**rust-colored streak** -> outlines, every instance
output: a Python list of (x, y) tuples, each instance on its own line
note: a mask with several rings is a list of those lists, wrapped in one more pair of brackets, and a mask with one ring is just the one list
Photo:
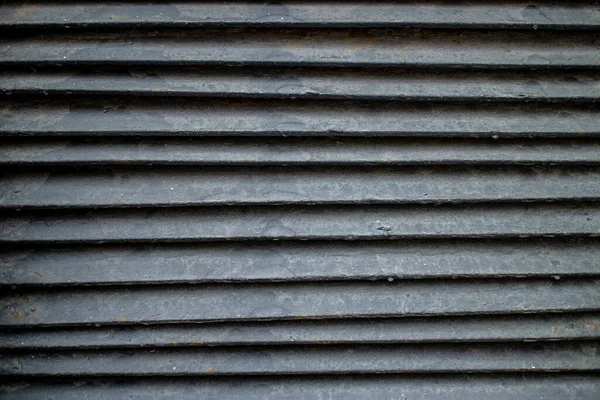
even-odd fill
[(591, 319), (587, 321), (586, 322), (586, 326), (589, 328), (593, 330), (598, 330), (599, 328), (598, 322), (592, 319)]
[(373, 47), (373, 39), (369, 38), (353, 38), (347, 49), (353, 52), (363, 49)]
[(552, 329), (555, 334), (559, 335), (563, 335), (564, 333), (564, 329), (563, 329), (559, 327), (555, 327)]
[(302, 41), (298, 40), (296, 41), (292, 41), (288, 43), (287, 48), (290, 49), (298, 49), (302, 47), (303, 45)]
[(19, 9), (15, 14), (20, 17), (25, 17), (37, 11), (39, 7), (35, 5), (30, 5), (32, 6), (24, 6)]
[(36, 271), (34, 273), (37, 277), (41, 279), (45, 279), (45, 275), (43, 273)]

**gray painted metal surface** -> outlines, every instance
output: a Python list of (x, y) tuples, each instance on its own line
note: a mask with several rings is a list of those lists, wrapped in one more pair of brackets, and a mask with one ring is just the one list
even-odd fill
[(253, 69), (178, 68), (132, 68), (108, 70), (94, 70), (76, 69), (66, 72), (60, 70), (35, 72), (24, 70), (10, 70), (0, 71), (0, 90), (9, 94), (59, 94), (67, 92), (78, 95), (131, 95), (155, 97), (162, 96), (274, 98), (312, 98), (316, 99), (377, 100), (485, 101), (517, 102), (536, 101), (540, 102), (577, 101), (597, 102), (600, 89), (599, 74), (593, 71), (533, 71), (496, 71), (487, 73), (472, 71), (468, 73), (444, 70), (432, 72), (396, 69), (380, 69), (375, 71), (331, 69), (270, 68), (267, 75), (263, 69)]
[(433, 137), (530, 138), (534, 137), (553, 138), (597, 138), (600, 134), (600, 106), (593, 104), (570, 103), (548, 104), (462, 104), (389, 102), (385, 103), (293, 100), (285, 102), (269, 100), (179, 99), (161, 99), (153, 98), (125, 100), (101, 97), (92, 104), (88, 98), (80, 99), (58, 97), (45, 100), (16, 97), (0, 102), (0, 136), (93, 136), (97, 135), (112, 136), (308, 136), (372, 136)]
[(5, 5), (0, 8), (0, 26), (8, 28), (85, 27), (126, 26), (182, 26), (186, 27), (201, 26), (307, 26), (314, 27), (345, 26), (349, 27), (364, 26), (399, 26), (457, 28), (502, 28), (571, 29), (596, 29), (600, 21), (600, 12), (595, 1), (560, 2), (530, 1), (525, 4), (518, 1), (485, 1), (471, 2), (468, 8), (458, 2), (430, 1), (412, 2), (384, 1), (309, 1), (297, 0), (279, 3), (245, 2), (222, 4), (211, 2), (195, 4), (183, 1), (171, 1), (167, 3), (150, 4), (138, 1), (117, 4), (94, 2), (87, 4), (65, 4), (43, 1), (32, 5), (19, 3)]
[(371, 375), (367, 377), (342, 375), (319, 377), (286, 376), (282, 377), (249, 377), (237, 376), (233, 379), (205, 378), (201, 377), (172, 379), (153, 378), (121, 380), (109, 384), (105, 381), (79, 379), (75, 385), (59, 381), (55, 378), (52, 382), (44, 381), (33, 384), (16, 384), (8, 387), (7, 397), (21, 400), (34, 398), (43, 400), (68, 399), (110, 399), (121, 398), (141, 400), (146, 399), (196, 399), (200, 398), (255, 399), (273, 398), (282, 399), (310, 399), (319, 398), (344, 400), (349, 399), (361, 400), (366, 398), (381, 399), (447, 399), (458, 400), (481, 397), (492, 399), (538, 398), (551, 399), (596, 400), (600, 386), (595, 375), (564, 375), (560, 374), (544, 375), (539, 373), (534, 376), (491, 376), (478, 374), (464, 375), (447, 375), (417, 374), (411, 377), (404, 375)]
[(154, 2), (5, 2), (0, 5), (0, 375), (0, 397), (10, 399), (367, 399), (531, 399), (596, 399), (600, 391), (598, 346), (600, 337), (600, 74), (600, 5), (594, 1), (412, 1)]
[(598, 345), (594, 343), (568, 343), (513, 344), (467, 344), (398, 345), (312, 346), (279, 347), (266, 349), (251, 347), (177, 349), (101, 351), (86, 351), (67, 353), (55, 353), (21, 354), (1, 358), (2, 364), (0, 371), (3, 375), (78, 375), (82, 376), (99, 375), (137, 376), (142, 375), (231, 375), (325, 373), (416, 373), (467, 372), (471, 371), (490, 372), (527, 371), (536, 370), (544, 372), (567, 370), (578, 371), (594, 371), (600, 369), (600, 359), (597, 355)]
[(302, 29), (267, 28), (259, 29), (192, 29), (180, 30), (165, 28), (157, 32), (141, 32), (115, 29), (110, 32), (100, 32), (93, 35), (78, 35), (70, 31), (9, 37), (0, 44), (1, 66), (33, 65), (139, 65), (152, 64), (213, 65), (225, 64), (254, 65), (368, 66), (513, 68), (534, 67), (594, 68), (600, 62), (599, 43), (600, 33), (589, 31), (583, 35), (579, 32), (505, 31), (453, 31), (397, 29)]
[(477, 205), (412, 205), (306, 206), (271, 206), (207, 208), (146, 208), (93, 210), (86, 209), (55, 211), (6, 211), (0, 226), (0, 240), (10, 243), (26, 242), (37, 243), (93, 243), (176, 241), (263, 240), (293, 239), (301, 240), (420, 239), (460, 238), (571, 237), (600, 237), (600, 204), (590, 202), (570, 203), (527, 203), (521, 204), (505, 203)]
[(290, 321), (235, 322), (203, 324), (180, 324), (158, 325), (51, 328), (43, 330), (14, 330), (8, 333), (0, 333), (0, 348), (16, 350), (34, 350), (107, 348), (148, 347), (184, 347), (250, 345), (320, 344), (379, 343), (475, 342), (512, 341), (518, 342), (557, 341), (591, 339), (598, 339), (600, 335), (598, 328), (600, 321), (596, 313), (554, 313), (523, 316), (518, 314), (468, 317), (463, 316), (455, 317), (352, 319), (333, 319)]
[(329, 283), (271, 283), (265, 284), (184, 286), (57, 289), (44, 291), (22, 291), (2, 297), (0, 303), (4, 311), (0, 319), (0, 326), (36, 326), (98, 324), (180, 322), (190, 321), (199, 322), (241, 320), (368, 317), (393, 316), (447, 315), (504, 313), (586, 311), (594, 310), (600, 300), (600, 280), (555, 280), (539, 280), (437, 281), (359, 282)]
[[(2, 207), (25, 208), (89, 207), (94, 208), (119, 207), (274, 204), (344, 204), (458, 203), (530, 201), (542, 198), (546, 201), (600, 200), (600, 170), (595, 168), (543, 167), (474, 167), (458, 168), (454, 166), (430, 168), (411, 167), (393, 168), (354, 168), (344, 167), (292, 168), (266, 167), (258, 168), (240, 167), (236, 168), (178, 167), (171, 166), (166, 168), (149, 167), (137, 168), (96, 168), (87, 170), (80, 168), (76, 171), (66, 171), (60, 167), (53, 169), (46, 167), (41, 171), (14, 170), (0, 185)], [(69, 191), (72, 187), (80, 188), (76, 196)]]
[(596, 239), (545, 239), (522, 240), (451, 240), (405, 241), (373, 240), (360, 243), (338, 241), (213, 243), (112, 245), (68, 247), (30, 248), (2, 252), (3, 267), (0, 273), (0, 285), (45, 286), (69, 286), (99, 284), (119, 285), (143, 280), (145, 284), (166, 283), (311, 281), (407, 279), (524, 277), (544, 277), (595, 276), (598, 272), (596, 260), (600, 255), (600, 246)]
[(298, 166), (327, 165), (345, 166), (364, 165), (458, 165), (563, 164), (587, 165), (600, 163), (600, 144), (594, 140), (514, 140), (492, 141), (451, 139), (447, 140), (432, 139), (428, 140), (372, 137), (368, 139), (352, 138), (254, 138), (250, 141), (245, 138), (218, 139), (208, 138), (174, 138), (122, 138), (109, 140), (93, 138), (51, 138), (5, 139), (0, 145), (0, 165), (6, 166), (51, 165), (175, 165), (226, 165), (249, 166), (255, 165)]

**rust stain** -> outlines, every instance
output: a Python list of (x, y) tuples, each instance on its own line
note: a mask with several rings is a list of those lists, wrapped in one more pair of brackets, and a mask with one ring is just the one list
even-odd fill
[(353, 43), (347, 48), (351, 51), (354, 52), (361, 49), (361, 48), (365, 47), (365, 45), (360, 43)]
[(584, 134), (585, 132), (585, 130), (581, 128), (578, 128), (577, 131), (578, 134)]
[(128, 321), (127, 317), (123, 316), (119, 318), (119, 321), (122, 322), (126, 322)]
[(597, 322), (597, 321), (591, 319), (587, 321), (586, 322), (586, 326), (591, 329), (594, 330), (598, 330), (599, 326)]
[(365, 33), (349, 31), (346, 35), (345, 41), (347, 45), (347, 49), (352, 52), (354, 52), (362, 49), (376, 47), (380, 40), (381, 39), (370, 33)]
[(110, 18), (110, 20), (117, 20), (121, 19), (121, 17), (117, 15), (111, 15)]
[(203, 344), (204, 342), (204, 340), (200, 337), (198, 338), (193, 339), (188, 343), (193, 344)]
[(298, 49), (302, 47), (302, 41), (296, 40), (297, 41), (292, 41), (288, 43), (287, 48), (290, 49)]
[(37, 310), (37, 308), (33, 308), (29, 310), (32, 312), (36, 312)]
[(374, 41), (373, 38), (365, 38), (361, 37), (359, 38), (354, 38), (352, 39), (350, 45), (349, 43), (348, 49), (353, 52), (366, 48), (372, 47), (374, 45)]
[(206, 368), (204, 372), (208, 374), (209, 374), (213, 375), (217, 373), (217, 370), (214, 368)]
[(25, 17), (32, 13), (36, 12), (37, 11), (39, 7), (34, 5), (30, 6), (25, 6), (19, 9), (16, 13), (17, 16), (21, 17)]
[(31, 300), (32, 299), (28, 296), (25, 296), (23, 299), (23, 300), (25, 303), (29, 303)]
[(551, 330), (556, 334), (560, 335), (564, 334), (564, 329), (563, 329), (559, 327), (555, 327)]
[(16, 319), (22, 319), (24, 317), (20, 310), (13, 310), (10, 314)]
[(36, 271), (33, 273), (41, 279), (45, 279), (45, 275), (43, 273)]

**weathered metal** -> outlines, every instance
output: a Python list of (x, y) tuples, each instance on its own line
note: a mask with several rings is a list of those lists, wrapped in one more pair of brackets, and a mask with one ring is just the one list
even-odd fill
[(595, 1), (414, 1), (152, 2), (5, 2), (0, 5), (0, 337), (0, 397), (10, 399), (293, 399), (491, 398), (597, 399), (600, 388), (600, 141), (600, 8)]

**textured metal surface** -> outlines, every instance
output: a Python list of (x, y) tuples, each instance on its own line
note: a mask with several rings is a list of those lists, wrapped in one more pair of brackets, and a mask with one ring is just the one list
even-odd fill
[(596, 343), (569, 343), (477, 344), (384, 345), (326, 346), (296, 346), (292, 348), (282, 347), (266, 349), (251, 347), (177, 349), (100, 351), (89, 352), (21, 354), (9, 356), (0, 356), (1, 363), (0, 372), (4, 375), (76, 375), (80, 376), (115, 375), (121, 376), (158, 375), (231, 375), (325, 373), (382, 373), (467, 372), (471, 371), (494, 372), (562, 371), (595, 371), (600, 369), (600, 359), (597, 355), (598, 347)]
[(600, 390), (600, 102), (600, 5), (595, 1), (420, 1), (146, 2), (85, 1), (2, 2), (0, 6), (0, 375), (0, 397), (10, 399), (401, 399), (596, 399)]
[(587, 104), (535, 104), (509, 105), (422, 103), (379, 103), (291, 100), (287, 102), (263, 100), (171, 99), (167, 102), (162, 99), (117, 99), (100, 97), (92, 99), (49, 98), (45, 100), (17, 97), (0, 102), (0, 136), (34, 135), (121, 136), (135, 135), (168, 136), (321, 136), (325, 135), (340, 136), (467, 137), (503, 138), (508, 137), (529, 137), (596, 138), (600, 133), (600, 106)]
[(0, 285), (55, 286), (72, 286), (98, 284), (128, 284), (139, 280), (147, 284), (160, 283), (175, 283), (283, 281), (408, 279), (415, 278), (425, 279), (466, 277), (481, 278), (538, 276), (543, 277), (595, 276), (598, 271), (596, 260), (600, 257), (600, 246), (596, 239), (550, 239), (512, 240), (373, 241), (363, 242), (357, 247), (355, 243), (322, 241), (302, 242), (271, 242), (117, 245), (35, 248), (1, 252), (3, 267), (0, 271)]
[(42, 28), (55, 27), (154, 26), (221, 26), (225, 25), (242, 26), (309, 26), (314, 27), (327, 26), (386, 26), (494, 28), (578, 29), (596, 29), (600, 22), (600, 12), (595, 1), (560, 2), (529, 1), (525, 4), (518, 1), (471, 1), (468, 8), (458, 2), (433, 1), (409, 2), (387, 1), (296, 1), (277, 3), (246, 2), (242, 3), (218, 4), (211, 2), (197, 4), (183, 1), (153, 4), (136, 1), (115, 4), (94, 2), (75, 4), (41, 1), (33, 5), (20, 3), (3, 5), (0, 9), (0, 27)]
[[(127, 323), (149, 323), (166, 322), (280, 319), (367, 317), (392, 316), (446, 315), (504, 313), (586, 311), (594, 310), (600, 300), (600, 281), (590, 279), (582, 282), (577, 280), (508, 281), (504, 280), (466, 281), (425, 281), (318, 283), (313, 282), (292, 284), (278, 283), (243, 285), (207, 285), (200, 287), (183, 286), (119, 288), (60, 289), (44, 291), (24, 291), (0, 297), (0, 305), (4, 311), (0, 318), (0, 326), (33, 326)], [(158, 308), (152, 304), (162, 304)]]
[(30, 34), (14, 38), (10, 37), (0, 43), (0, 66), (23, 65), (135, 65), (158, 64), (207, 65), (229, 64), (252, 65), (379, 66), (412, 66), (504, 68), (543, 67), (596, 67), (600, 61), (599, 43), (600, 33), (590, 31), (583, 35), (578, 32), (464, 31), (441, 32), (437, 30), (379, 29), (291, 29), (190, 29), (184, 31), (165, 28), (158, 32), (136, 32), (128, 30), (82, 34), (68, 32)]
[(509, 315), (412, 318), (368, 319), (321, 320), (240, 322), (201, 324), (173, 324), (169, 325), (80, 327), (58, 328), (39, 330), (14, 330), (8, 333), (0, 333), (0, 348), (18, 350), (84, 349), (91, 348), (162, 347), (188, 347), (229, 345), (265, 345), (310, 344), (391, 343), (462, 342), (522, 341), (553, 341), (595, 339), (600, 338), (600, 319), (597, 314), (578, 313), (574, 314), (553, 313), (524, 316), (519, 314)]
[(574, 204), (546, 203), (463, 205), (382, 206), (378, 205), (342, 206), (273, 206), (206, 208), (182, 208), (128, 209), (124, 212), (116, 209), (101, 210), (53, 211), (5, 211), (0, 227), (0, 240), (7, 242), (70, 243), (142, 242), (169, 241), (265, 240), (292, 239), (298, 240), (333, 239), (357, 240), (362, 239), (468, 238), (505, 237), (583, 236), (600, 237), (600, 203), (583, 202)]
[(227, 345), (263, 345), (310, 344), (391, 343), (462, 342), (523, 341), (553, 341), (591, 339), (599, 339), (600, 318), (595, 314), (555, 314), (476, 316), (414, 318), (321, 320), (244, 322), (134, 326), (71, 327), (40, 330), (14, 330), (9, 333), (0, 333), (0, 348), (18, 350), (111, 348), (140, 347), (189, 347)]
[(413, 378), (380, 376), (360, 377), (336, 376), (335, 379), (318, 377), (288, 377), (252, 378), (238, 377), (234, 379), (202, 378), (159, 379), (155, 378), (122, 381), (109, 386), (106, 381), (78, 381), (76, 387), (68, 384), (43, 382), (37, 385), (13, 385), (10, 393), (10, 398), (21, 399), (112, 399), (116, 398), (139, 399), (167, 399), (171, 398), (186, 399), (208, 398), (247, 399), (282, 398), (287, 399), (321, 398), (332, 399), (362, 399), (366, 398), (383, 399), (397, 398), (424, 399), (449, 399), (458, 400), (471, 397), (485, 397), (493, 399), (536, 398), (595, 400), (599, 387), (595, 378), (589, 375), (528, 377), (518, 378), (507, 376), (496, 377), (459, 375), (450, 377), (437, 375), (425, 377), (417, 376)]
[(468, 73), (440, 70), (433, 72), (391, 69), (365, 70), (270, 68), (268, 75), (263, 69), (183, 68), (145, 68), (92, 70), (73, 68), (69, 70), (59, 69), (37, 72), (22, 70), (0, 70), (0, 91), (11, 94), (66, 94), (83, 95), (183, 96), (269, 98), (295, 98), (375, 100), (488, 101), (516, 102), (533, 101), (545, 102), (572, 101), (597, 102), (600, 89), (599, 73), (592, 71), (496, 71), (487, 73), (472, 71)]
[(32, 384), (28, 383), (7, 385), (6, 397), (20, 400), (91, 399), (95, 400), (118, 399), (176, 399), (220, 398), (244, 400), (269, 398), (286, 399), (312, 399), (317, 398), (347, 400), (379, 399), (442, 399), (461, 400), (466, 398), (481, 397), (497, 400), (542, 398), (551, 399), (595, 400), (600, 387), (597, 377), (593, 375), (543, 375), (538, 373), (534, 376), (529, 375), (522, 377), (509, 376), (469, 375), (438, 375), (392, 376), (372, 375), (367, 377), (357, 376), (311, 377), (286, 376), (282, 377), (247, 377), (237, 376), (233, 379), (201, 378), (159, 379), (155, 378), (120, 380), (116, 382), (78, 380), (75, 385), (58, 381), (55, 377), (52, 382), (43, 381)]
[[(195, 168), (171, 166), (167, 168), (143, 167), (79, 169), (75, 172), (62, 169), (24, 170), (12, 171), (0, 185), (0, 201), (3, 207), (27, 208), (90, 207), (95, 208), (110, 207), (279, 204), (321, 204), (432, 203), (449, 202), (456, 203), (485, 202), (530, 201), (543, 198), (547, 201), (600, 200), (600, 171), (595, 168), (542, 167), (494, 168), (459, 168), (455, 166), (430, 168), (351, 168), (347, 167), (292, 168), (266, 167), (251, 169), (247, 167), (229, 168)], [(69, 190), (76, 186), (80, 191), (75, 195)]]
[(325, 165), (419, 165), (440, 164), (453, 165), (556, 164), (574, 164), (583, 165), (600, 163), (600, 144), (594, 140), (506, 140), (493, 142), (478, 140), (431, 140), (384, 138), (373, 137), (368, 139), (352, 138), (254, 138), (250, 141), (245, 138), (219, 139), (207, 138), (140, 138), (100, 139), (86, 138), (74, 139), (50, 138), (38, 139), (34, 138), (4, 139), (0, 146), (0, 164), (5, 166), (48, 165), (66, 166), (71, 165), (229, 165), (294, 165), (298, 166)]

